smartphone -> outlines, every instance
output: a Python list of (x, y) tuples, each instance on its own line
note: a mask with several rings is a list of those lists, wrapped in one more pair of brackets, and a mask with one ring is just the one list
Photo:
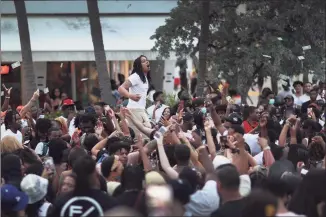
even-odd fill
[(154, 137), (156, 140), (160, 139), (160, 134), (159, 133), (163, 134), (162, 135), (166, 134), (164, 133), (167, 132), (167, 128), (163, 126), (162, 125), (154, 135)]
[(44, 167), (46, 170), (47, 171), (50, 173), (55, 174), (55, 170), (56, 172), (54, 162), (52, 157), (44, 157), (43, 160)]
[(40, 120), (41, 119), (44, 119), (45, 117), (45, 115), (39, 115)]
[(308, 117), (311, 118), (312, 118), (312, 115), (311, 114), (313, 110), (311, 109), (313, 108), (308, 108), (307, 111)]
[(227, 136), (220, 136), (220, 142), (226, 144), (227, 142)]
[(147, 205), (149, 212), (149, 216), (170, 216), (172, 207), (173, 195), (172, 189), (167, 185), (151, 185), (147, 187), (146, 192), (146, 197)]

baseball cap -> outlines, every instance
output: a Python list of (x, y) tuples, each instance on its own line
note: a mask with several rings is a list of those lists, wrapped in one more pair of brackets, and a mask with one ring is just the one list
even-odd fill
[(163, 179), (162, 175), (155, 171), (151, 171), (151, 172), (146, 173), (145, 178), (146, 185), (153, 185), (151, 184), (157, 185), (166, 184), (166, 182), (164, 178)]
[(231, 122), (229, 123), (241, 125), (242, 123), (242, 119), (240, 115), (236, 113), (233, 113), (231, 114), (227, 117), (225, 119), (226, 122)]
[(24, 192), (20, 191), (15, 186), (8, 184), (6, 184), (1, 187), (1, 207), (2, 211), (19, 211), (24, 210), (28, 203), (28, 197)]
[(292, 162), (286, 159), (282, 159), (284, 160), (279, 160), (274, 162), (269, 169), (268, 178), (279, 179), (281, 179), (282, 175), (286, 172), (296, 173), (295, 167), (294, 166)]
[(67, 106), (74, 105), (74, 101), (71, 99), (67, 99), (63, 100), (62, 104), (63, 106)]
[(185, 112), (183, 116), (183, 120), (186, 121), (192, 121), (193, 119), (193, 115), (191, 113), (187, 112)]
[(288, 94), (290, 95), (286, 95), (284, 98), (284, 100), (287, 99), (292, 99), (293, 100), (294, 99), (292, 95)]
[(222, 165), (226, 164), (230, 164), (231, 162), (231, 160), (224, 156), (220, 155), (216, 155), (216, 156), (213, 161), (213, 163), (214, 169), (215, 169)]
[(28, 174), (22, 180), (20, 185), (23, 192), (25, 192), (28, 196), (29, 200), (28, 201), (29, 204), (33, 204), (41, 200), (46, 196), (48, 187), (48, 180), (37, 175), (33, 174)]
[(242, 126), (238, 124), (232, 124), (231, 129), (235, 130), (233, 131), (242, 135), (246, 134), (245, 133), (244, 130)]
[(205, 98), (201, 98), (197, 97), (199, 98), (194, 98), (192, 101), (193, 108), (200, 107), (200, 106), (204, 106), (205, 104)]

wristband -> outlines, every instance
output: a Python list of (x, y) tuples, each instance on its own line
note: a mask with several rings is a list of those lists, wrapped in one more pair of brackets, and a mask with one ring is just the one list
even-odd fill
[(264, 146), (263, 151), (272, 149), (268, 146), (266, 147), (265, 148)]
[(4, 98), (9, 99), (11, 98), (7, 96)]

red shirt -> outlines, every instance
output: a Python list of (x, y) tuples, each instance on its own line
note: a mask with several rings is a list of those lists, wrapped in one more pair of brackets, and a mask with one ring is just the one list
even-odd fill
[(244, 130), (246, 134), (253, 130), (254, 129), (258, 126), (258, 122), (254, 122), (250, 123), (246, 120), (242, 122), (244, 123), (243, 124)]

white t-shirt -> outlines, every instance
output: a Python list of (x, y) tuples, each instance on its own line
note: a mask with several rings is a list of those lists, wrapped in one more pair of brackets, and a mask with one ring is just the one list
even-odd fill
[(276, 214), (276, 217), (282, 217), (285, 216), (283, 217), (287, 216), (300, 217), (304, 217), (304, 215), (298, 215), (294, 213), (289, 211), (289, 212), (278, 214)]
[[(43, 155), (44, 143), (43, 142), (39, 142), (36, 147), (35, 149), (35, 153), (38, 155)], [(48, 155), (49, 149), (47, 149), (47, 153), (45, 155), (47, 156)]]
[(156, 110), (155, 115), (155, 120), (152, 120), (153, 113), (154, 111), (155, 105), (153, 105), (147, 108), (146, 110), (148, 114), (150, 120), (157, 122), (155, 123), (159, 122), (165, 108), (169, 107), (163, 104), (161, 107)]
[(3, 139), (3, 137), (7, 136), (11, 136), (15, 137), (18, 141), (19, 142), (22, 144), (23, 140), (23, 137), (21, 132), (19, 131), (18, 130), (16, 134), (14, 133), (9, 129), (8, 129), (3, 132), (1, 132), (1, 139)]
[[(301, 106), (305, 101), (306, 100), (306, 96), (304, 95), (300, 95), (302, 96), (298, 97), (294, 94), (292, 95), (294, 99), (294, 104)], [(309, 99), (310, 101), (310, 96)]]
[(130, 99), (129, 99), (128, 103), (127, 108), (136, 108), (145, 109), (146, 105), (146, 99), (147, 93), (149, 86), (148, 81), (146, 75), (145, 77), (146, 81), (144, 84), (137, 73), (133, 73), (135, 74), (130, 75), (128, 79), (132, 85), (129, 89), (129, 93), (132, 94), (140, 94), (141, 96), (140, 100), (137, 102)]
[(261, 153), (261, 148), (259, 144), (258, 143), (259, 134), (244, 134), (243, 138), (250, 148), (251, 152), (253, 156), (259, 153), (260, 151)]

